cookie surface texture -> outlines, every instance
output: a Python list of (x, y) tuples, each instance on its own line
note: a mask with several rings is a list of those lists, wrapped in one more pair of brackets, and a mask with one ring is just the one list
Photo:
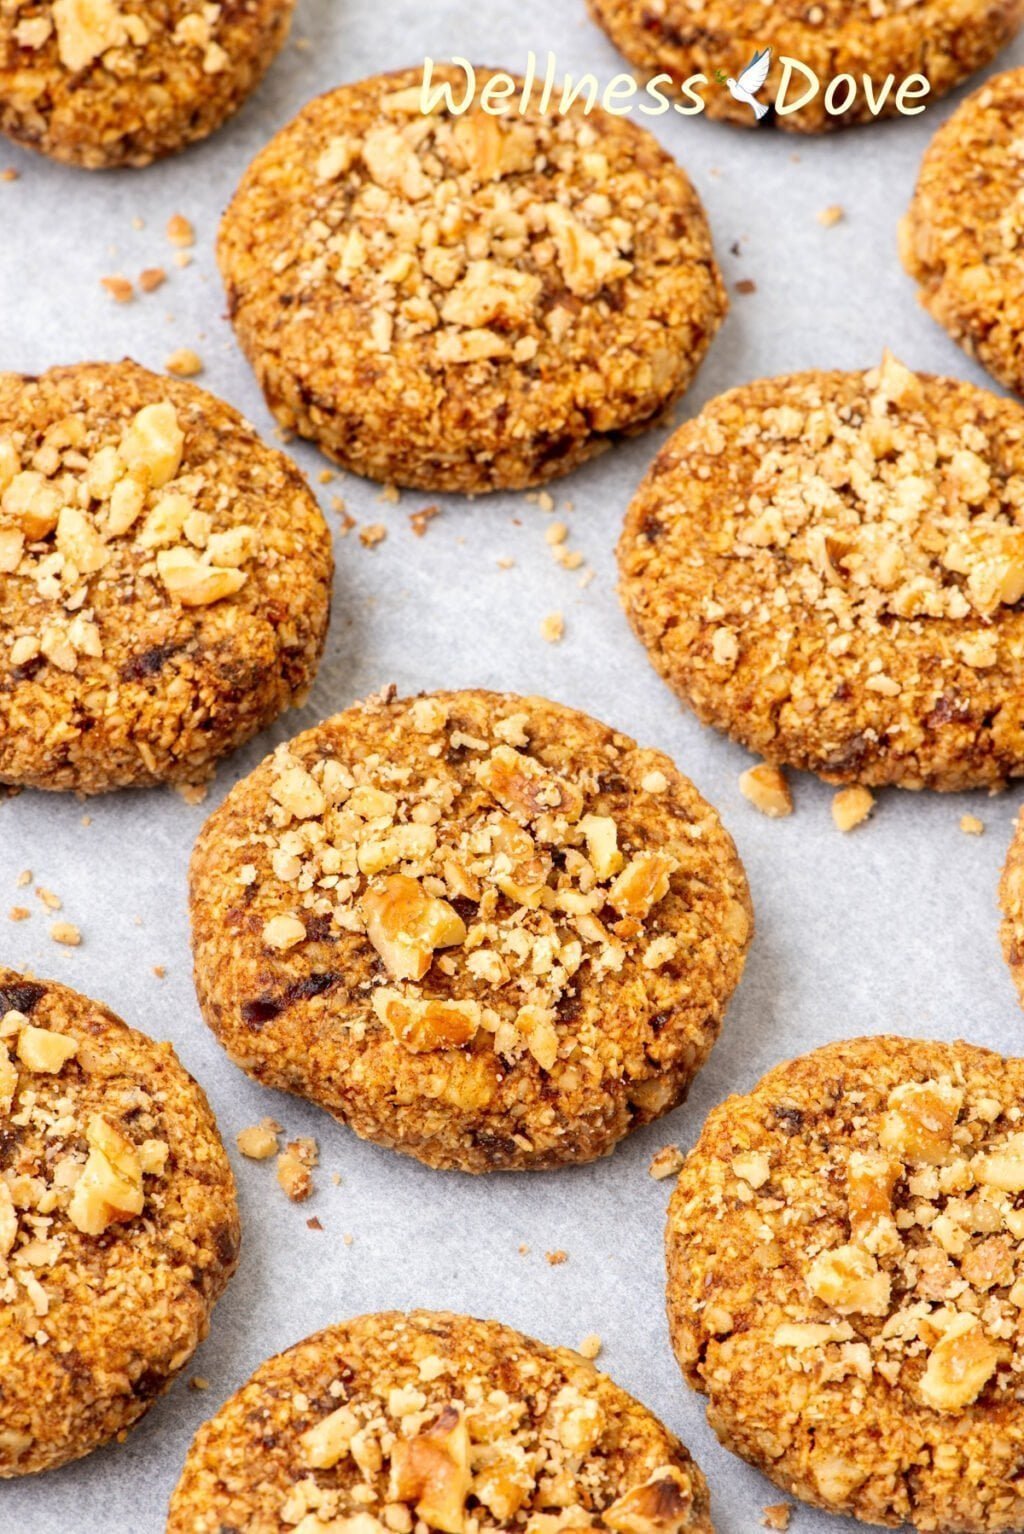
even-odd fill
[(50, 1469), (84, 1455), (128, 1429), (175, 1378), (207, 1331), (210, 1312), (234, 1270), (240, 1238), (232, 1173), (206, 1099), (169, 1047), (132, 1029), (102, 1006), (55, 982), (36, 981), (0, 967), (0, 1477)]
[(206, 823), (192, 856), (191, 891), (196, 984), (205, 1018), (236, 1062), (262, 1082), (311, 1098), (364, 1136), (436, 1166), (478, 1172), (588, 1161), (609, 1152), (622, 1136), (679, 1103), (717, 1036), (727, 1000), (739, 980), (752, 926), (743, 868), (716, 814), (669, 760), (582, 714), (539, 698), (469, 691), (359, 704), (281, 747), (235, 789)]
[(965, 350), (980, 361), (997, 380), (1019, 394), (1024, 393), (1024, 183), (1024, 68), (994, 76), (968, 98), (938, 131), (924, 157), (914, 197), (899, 234), (903, 264), (920, 285), (919, 301)]
[(417, 1523), (445, 1534), (547, 1526), (553, 1486), (573, 1509), (574, 1525), (617, 1534), (712, 1534), (707, 1486), (688, 1452), (649, 1411), (573, 1351), (543, 1345), (503, 1325), (443, 1312), (371, 1314), (328, 1328), (269, 1360), (196, 1436), (171, 1504), (167, 1534), (218, 1534), (223, 1529), (352, 1528), (410, 1534)]
[(1024, 611), (1024, 408), (967, 383), (913, 374), (890, 357), (869, 373), (806, 373), (744, 385), (712, 401), (670, 439), (631, 504), (619, 548), (620, 592), (628, 617), (658, 671), (699, 716), (774, 763), (806, 768), (830, 782), (953, 790), (995, 784), (1024, 772)]
[(156, 0), (5, 0), (0, 7), (0, 132), (61, 161), (91, 169), (146, 165), (210, 134), (241, 105), (285, 42), (295, 0)]
[[(421, 71), (411, 70), (347, 86), (314, 100), (257, 156), (221, 223), (219, 258), (234, 326), (278, 420), (317, 443), (347, 469), (392, 484), (464, 492), (526, 487), (568, 472), (621, 434), (644, 427), (688, 386), (727, 307), (703, 209), (685, 173), (644, 129), (600, 111), (486, 113), (477, 98), (463, 116), (441, 105), (422, 113)], [(434, 76), (461, 105), (460, 73), (448, 67)], [(492, 77), (480, 71), (478, 90)]]
[(289, 459), (264, 445), (237, 412), (204, 391), (126, 363), (61, 367), (36, 378), (0, 373), (0, 783), (92, 793), (127, 786), (202, 780), (220, 757), (246, 741), (305, 693), (316, 671), (329, 618), (332, 563), (330, 536), (315, 500)]
[(683, 1169), (668, 1212), (668, 1314), (675, 1351), (688, 1382), (708, 1397), (708, 1419), (722, 1442), (799, 1499), (870, 1522), (954, 1534), (1017, 1530), (1024, 1519), (1024, 1498), (1018, 1472), (1024, 1432), (1019, 1406), (1022, 1366), (1017, 1342), (1024, 1322), (1024, 1134), (1020, 1128), (1024, 1063), (974, 1046), (877, 1037), (832, 1044), (772, 1070), (748, 1095), (731, 1097), (713, 1111)]

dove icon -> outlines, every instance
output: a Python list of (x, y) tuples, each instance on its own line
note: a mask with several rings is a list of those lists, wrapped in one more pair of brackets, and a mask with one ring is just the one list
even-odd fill
[(771, 62), (771, 48), (765, 48), (759, 51), (755, 51), (750, 61), (737, 79), (726, 77), (722, 71), (716, 72), (719, 82), (725, 84), (733, 98), (750, 106), (758, 120), (764, 117), (769, 109), (756, 99), (756, 94), (764, 85)]

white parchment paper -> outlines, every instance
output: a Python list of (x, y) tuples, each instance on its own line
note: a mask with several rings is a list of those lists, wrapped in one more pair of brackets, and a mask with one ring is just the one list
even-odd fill
[[(968, 1040), (1020, 1053), (1022, 1019), (998, 949), (995, 889), (1019, 796), (882, 794), (873, 821), (848, 838), (833, 830), (827, 788), (795, 777), (796, 815), (782, 824), (760, 818), (737, 791), (746, 753), (694, 723), (652, 672), (615, 599), (613, 548), (625, 506), (664, 432), (633, 442), (553, 488), (560, 514), (597, 577), (587, 589), (553, 562), (543, 536), (550, 517), (520, 496), (445, 500), (424, 538), (413, 536), (408, 517), (437, 498), (405, 494), (398, 505), (382, 503), (378, 487), (343, 477), (318, 491), (333, 526), (332, 495), (342, 494), (359, 523), (385, 522), (389, 537), (373, 550), (339, 538), (334, 617), (325, 660), (307, 705), (222, 767), (206, 806), (190, 807), (169, 791), (123, 794), (89, 803), (28, 793), (0, 803), (0, 958), (79, 987), (174, 1046), (209, 1094), (237, 1170), (244, 1226), (242, 1265), (191, 1368), (126, 1441), (56, 1473), (0, 1486), (1, 1534), (158, 1534), (192, 1433), (265, 1357), (327, 1323), (365, 1310), (425, 1305), (496, 1317), (552, 1342), (574, 1344), (594, 1330), (605, 1340), (601, 1364), (676, 1430), (695, 1452), (713, 1487), (716, 1526), (725, 1534), (753, 1532), (776, 1489), (718, 1445), (670, 1355), (664, 1318), (662, 1232), (668, 1187), (647, 1177), (650, 1155), (665, 1143), (691, 1144), (708, 1109), (731, 1091), (745, 1091), (776, 1061), (835, 1038), (885, 1030)], [(229, 1063), (199, 1018), (190, 976), (184, 875), (192, 841), (210, 807), (276, 743), (389, 681), (404, 690), (477, 685), (543, 693), (585, 709), (670, 753), (725, 816), (749, 871), (759, 928), (746, 973), (715, 1051), (686, 1105), (598, 1166), (530, 1177), (439, 1174), (358, 1140), (312, 1107), (260, 1089)], [(57, 363), (129, 355), (158, 370), (175, 347), (192, 346), (206, 361), (202, 381), (270, 434), (271, 422), (226, 321), (212, 249), (218, 218), (251, 155), (313, 94), (372, 72), (454, 55), (521, 70), (529, 48), (608, 79), (624, 66), (577, 0), (300, 0), (294, 42), (242, 114), (205, 145), (146, 171), (85, 175), (0, 144), (0, 162), (21, 174), (0, 186), (0, 367), (35, 372)], [(926, 141), (954, 104), (946, 100), (923, 115), (820, 139), (735, 129), (696, 118), (660, 118), (653, 129), (688, 168), (706, 204), (734, 307), (680, 413), (741, 380), (803, 367), (871, 366), (887, 345), (911, 366), (986, 380), (921, 310), (896, 258), (896, 233)], [(292, 1207), (277, 1187), (272, 1165), (246, 1162), (234, 1152), (234, 1134), (266, 1114), (319, 1141), (322, 1164), (312, 1202)], [(65, 950), (49, 940), (50, 915), (15, 879), (22, 868), (64, 899), (63, 917), (82, 926), (83, 946)], [(167, 285), (123, 307), (107, 297), (99, 278), (165, 265)], [(163, 230), (176, 211), (196, 224), (195, 263), (179, 271)], [(792, 1526), (801, 1534), (854, 1526), (801, 1507)], [(540, 620), (564, 612), (565, 641), (545, 644)], [(957, 822), (968, 809), (986, 822), (983, 838), (963, 836)], [(290, 449), (314, 480), (323, 460), (298, 443)], [(846, 218), (826, 229), (815, 215), (838, 202)], [(9, 923), (7, 906), (31, 904), (31, 920)], [(207, 1392), (188, 1388), (190, 1374), (208, 1378)], [(562, 1249), (569, 1260), (551, 1267), (544, 1253)], [(1024, 63), (1019, 43), (999, 64)]]

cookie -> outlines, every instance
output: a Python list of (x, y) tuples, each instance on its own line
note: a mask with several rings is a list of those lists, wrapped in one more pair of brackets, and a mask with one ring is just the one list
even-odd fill
[(0, 966), (0, 1478), (41, 1471), (75, 1460), (130, 1428), (180, 1372), (207, 1331), (210, 1313), (236, 1266), (239, 1229), (232, 1172), (205, 1097), (170, 1049), (131, 1028), (101, 1005), (55, 982), (37, 981)]
[(970, 355), (977, 358), (998, 381), (1019, 393), (1024, 393), (1024, 142), (1024, 71), (1023, 67), (993, 77), (967, 99), (937, 132), (925, 155), (911, 206), (900, 227), (900, 249), (904, 267), (920, 286), (919, 301)]
[[(812, 86), (806, 75), (794, 68), (781, 105), (789, 109), (768, 119), (780, 128), (802, 132), (819, 132), (896, 114), (899, 86), (912, 75), (922, 75), (931, 87), (927, 95), (909, 94), (903, 104), (915, 109), (942, 96), (985, 65), (1018, 33), (1024, 11), (1019, 0), (921, 0), (908, 6), (897, 0), (823, 0), (809, 7), (781, 7), (758, 0), (588, 0), (593, 17), (628, 60), (646, 77), (662, 76), (661, 90), (680, 92), (691, 76), (704, 75), (697, 91), (708, 116), (752, 127), (760, 120), (744, 97), (734, 97), (725, 81), (738, 80), (756, 52), (769, 47), (773, 55), (766, 85), (756, 95), (760, 103), (772, 109), (785, 80), (782, 57), (794, 59), (818, 81), (818, 90), (805, 105), (799, 105)], [(855, 94), (844, 81), (829, 100), (830, 83), (840, 75), (851, 76)]]
[(887, 354), (880, 367), (867, 373), (811, 372), (744, 385), (713, 400), (669, 440), (630, 506), (619, 548), (622, 603), (657, 670), (700, 717), (774, 763), (806, 768), (830, 782), (956, 790), (997, 783), (1024, 770), (1024, 408), (966, 383), (912, 373)]
[(7, 0), (0, 8), (0, 130), (17, 141), (61, 161), (93, 169), (120, 166), (144, 166), (211, 134), (237, 109), (255, 87), (286, 39), (295, 0), (164, 0), (158, 5), (136, 0)]
[(440, 1312), (371, 1314), (325, 1329), (266, 1362), (197, 1434), (171, 1502), (167, 1534), (218, 1534), (225, 1529), (297, 1528), (303, 1534), (357, 1528), (365, 1534), (411, 1534), (415, 1526), (452, 1534), (561, 1526), (622, 1534), (712, 1534), (707, 1486), (686, 1449), (652, 1414), (577, 1353), (547, 1346), (498, 1323)]
[(708, 1397), (708, 1420), (723, 1443), (797, 1498), (869, 1522), (948, 1534), (994, 1534), (1024, 1525), (1022, 1385), (1024, 1366), (1019, 1347), (1024, 1321), (1024, 1133), (1021, 1126), (1024, 1062), (972, 1046), (877, 1037), (833, 1044), (773, 1069), (748, 1095), (731, 1097), (712, 1112), (680, 1175), (667, 1218), (668, 1304), (673, 1345), (687, 1381)]
[[(686, 175), (648, 132), (600, 111), (486, 113), (478, 101), (461, 117), (443, 106), (421, 113), (421, 70), (407, 70), (342, 88), (311, 102), (259, 155), (246, 174), (220, 226), (219, 259), (235, 329), (279, 422), (313, 440), (348, 470), (385, 482), (433, 490), (472, 492), (537, 485), (572, 469), (607, 446), (617, 434), (642, 429), (688, 386), (728, 306), (703, 209)], [(435, 70), (434, 87), (464, 79), (459, 70)], [(492, 75), (478, 71), (481, 90)]]
[(999, 900), (1003, 918), (1000, 930), (1001, 946), (1019, 996), (1024, 1006), (1024, 819), (1018, 815), (1002, 873), (999, 890)]
[(216, 760), (247, 740), (304, 695), (317, 669), (329, 618), (332, 559), (329, 531), (305, 482), (285, 455), (265, 447), (235, 410), (189, 383), (154, 376), (131, 362), (63, 367), (34, 378), (0, 372), (0, 783), (88, 793), (161, 782), (193, 783), (209, 775)]
[(435, 1166), (470, 1171), (547, 1168), (606, 1155), (626, 1133), (678, 1105), (716, 1038), (752, 932), (744, 869), (716, 814), (667, 758), (575, 711), (539, 698), (466, 690), (406, 700), (371, 698), (285, 744), (233, 789), (199, 835), (190, 870), (196, 986), (204, 1016), (234, 1060), (261, 1082), (309, 1097), (361, 1135)]

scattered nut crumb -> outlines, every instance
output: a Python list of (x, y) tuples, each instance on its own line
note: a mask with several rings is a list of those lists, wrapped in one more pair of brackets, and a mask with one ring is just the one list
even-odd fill
[(172, 244), (182, 247), (187, 247), (194, 244), (195, 237), (194, 228), (190, 221), (181, 214), (173, 214), (168, 223), (166, 229), (167, 238)]
[(327, 468), (324, 468), (319, 471), (318, 478), (318, 483), (325, 485), (332, 483), (336, 477), (335, 471)]
[(39, 885), (35, 892), (37, 897), (47, 909), (52, 911), (61, 910), (63, 903), (61, 898), (51, 891)]
[(744, 797), (761, 813), (770, 818), (786, 818), (793, 812), (793, 800), (786, 778), (781, 770), (766, 763), (762, 763), (743, 772), (739, 779), (739, 788)]
[(557, 643), (562, 640), (565, 630), (565, 621), (561, 612), (553, 612), (543, 619), (540, 628), (542, 638), (549, 643)]
[(964, 814), (960, 821), (960, 828), (963, 833), (973, 836), (978, 836), (982, 835), (985, 829), (984, 821), (972, 814)]
[(33, 875), (31, 869), (24, 869), (19, 874), (16, 881), (17, 887), (22, 888), (28, 886), (32, 881)]
[(550, 545), (555, 546), (565, 542), (568, 536), (568, 528), (565, 523), (559, 521), (549, 525), (545, 531), (545, 541)]
[(308, 1228), (315, 1231), (323, 1231), (323, 1226), (318, 1217), (312, 1216), (306, 1220), (307, 1229)]
[(410, 514), (409, 519), (412, 530), (415, 536), (424, 537), (430, 522), (440, 514), (440, 508), (436, 505), (430, 505)]
[(195, 377), (203, 371), (203, 364), (201, 359), (195, 351), (188, 348), (179, 348), (168, 357), (165, 363), (165, 370), (172, 375), (180, 377)]
[(250, 1159), (265, 1160), (276, 1154), (279, 1149), (278, 1137), (283, 1127), (271, 1118), (265, 1118), (257, 1125), (250, 1126), (237, 1133), (236, 1143), (241, 1154)]
[(155, 977), (162, 980), (167, 975), (166, 967), (162, 964), (157, 964), (152, 967), (152, 972)]
[(735, 290), (742, 295), (748, 295), (756, 293), (757, 289), (755, 280), (748, 278), (743, 278), (735, 282)]
[(363, 525), (359, 530), (359, 538), (364, 547), (373, 548), (385, 540), (387, 536), (387, 527), (381, 523)]
[(138, 281), (139, 287), (143, 292), (148, 293), (155, 291), (166, 281), (166, 272), (162, 267), (145, 268), (140, 274)]
[(13, 167), (8, 167), (0, 172), (0, 181), (5, 182), (13, 182), (19, 179), (20, 175), (19, 171)]
[(354, 1241), (354, 1236), (350, 1233), (345, 1233), (343, 1236), (343, 1242), (345, 1246), (351, 1246)]
[(19, 922), (30, 918), (31, 914), (30, 910), (26, 907), (22, 906), (13, 906), (9, 912), (9, 919), (14, 922)]
[(577, 1351), (585, 1358), (593, 1360), (599, 1356), (602, 1348), (602, 1341), (599, 1335), (594, 1332), (584, 1337), (580, 1343)]
[(526, 1243), (519, 1243), (518, 1250), (519, 1254), (524, 1256), (529, 1254), (531, 1250), (530, 1246)]
[(183, 269), (192, 264), (193, 258), (192, 254), (184, 249), (176, 253), (173, 258), (176, 266)]
[(548, 1264), (553, 1267), (563, 1265), (568, 1259), (568, 1253), (561, 1249), (545, 1252), (545, 1258)]
[(135, 295), (134, 287), (130, 280), (122, 275), (114, 275), (100, 278), (101, 285), (117, 303), (126, 303), (132, 301)]
[(205, 1377), (197, 1375), (190, 1377), (189, 1384), (190, 1389), (199, 1392), (204, 1392), (210, 1388), (210, 1381)]
[(206, 798), (209, 792), (209, 783), (198, 783), (196, 784), (175, 784), (175, 791), (187, 805), (193, 806), (202, 803)]
[(59, 922), (52, 925), (50, 929), (50, 936), (53, 941), (64, 946), (79, 946), (82, 941), (81, 933), (78, 927), (71, 923), (65, 922)]
[(763, 1510), (762, 1526), (772, 1530), (785, 1531), (789, 1529), (792, 1512), (792, 1507), (785, 1503), (766, 1506)]
[(308, 1199), (314, 1190), (311, 1169), (318, 1164), (318, 1152), (316, 1142), (310, 1138), (303, 1137), (288, 1143), (285, 1150), (279, 1154), (277, 1162), (277, 1177), (280, 1185), (290, 1200), (300, 1202)]
[(865, 821), (870, 815), (874, 806), (874, 798), (870, 790), (863, 786), (857, 785), (839, 791), (834, 796), (832, 802), (832, 817), (837, 828), (844, 833), (851, 831)]
[(817, 215), (818, 222), (825, 227), (830, 227), (841, 221), (844, 217), (844, 210), (841, 205), (835, 204), (822, 209)]
[(401, 493), (395, 484), (385, 484), (376, 498), (378, 503), (393, 504), (398, 504), (401, 499)]
[(649, 1174), (652, 1178), (659, 1181), (678, 1174), (686, 1160), (684, 1154), (678, 1145), (668, 1145), (661, 1148), (652, 1158), (648, 1168)]

